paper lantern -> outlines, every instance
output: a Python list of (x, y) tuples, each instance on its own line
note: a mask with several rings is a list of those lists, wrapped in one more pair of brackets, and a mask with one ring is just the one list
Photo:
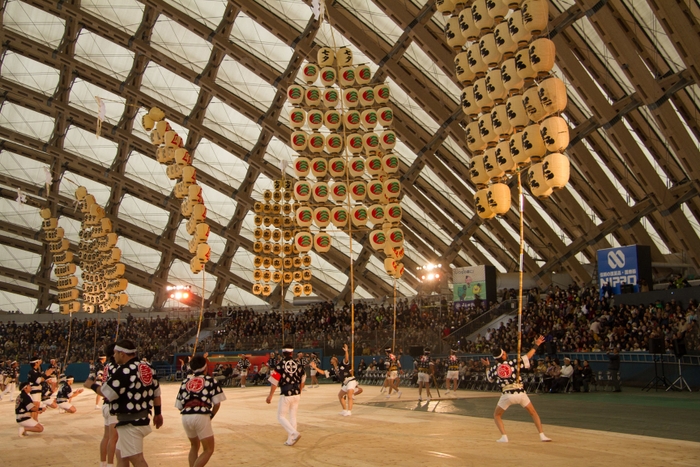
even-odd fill
[(149, 111), (147, 115), (155, 122), (157, 122), (161, 121), (165, 118), (165, 114), (164, 111), (157, 107), (152, 107)]
[(474, 93), (474, 86), (470, 85), (463, 89), (460, 97), (462, 110), (467, 116), (472, 117), (477, 116), (479, 112), (479, 108), (476, 104)]
[(174, 160), (177, 165), (191, 165), (193, 160), (189, 152), (184, 148), (178, 148), (174, 150)]
[(515, 58), (511, 58), (504, 61), (501, 67), (501, 78), (505, 89), (508, 94), (512, 96), (520, 92), (524, 84), (524, 80), (517, 74), (517, 66)]
[(468, 56), (468, 52), (465, 51), (457, 54), (454, 60), (455, 68), (455, 73), (458, 80), (464, 85), (468, 85), (472, 83), (476, 76), (469, 67)]
[(545, 180), (542, 168), (542, 163), (534, 163), (528, 170), (528, 177), (530, 189), (534, 197), (541, 198), (541, 199), (549, 197), (554, 190), (548, 186)]
[(543, 37), (532, 42), (529, 46), (529, 52), (531, 65), (539, 78), (541, 78), (549, 74), (553, 68), (555, 63), (556, 49), (554, 42), (552, 40)]
[(314, 248), (317, 252), (322, 253), (328, 252), (331, 247), (331, 240), (330, 235), (324, 232), (320, 232), (314, 235)]
[(328, 153), (332, 154), (336, 154), (341, 152), (343, 148), (343, 141), (342, 136), (336, 133), (331, 133), (326, 136), (325, 141), (325, 148)]
[(311, 173), (318, 179), (325, 177), (328, 171), (328, 164), (325, 158), (321, 157), (316, 157), (311, 160)]
[(382, 171), (382, 158), (378, 156), (374, 155), (366, 158), (365, 163), (367, 173), (373, 176), (379, 175)]
[(402, 217), (402, 209), (399, 203), (390, 203), (385, 206), (385, 221), (392, 223), (397, 223), (401, 221)]
[(150, 136), (151, 140), (151, 143), (155, 145), (159, 145), (163, 144), (165, 136), (167, 132), (172, 130), (169, 123), (166, 121), (161, 121), (156, 123), (154, 128), (151, 132)]
[(349, 160), (348, 171), (349, 177), (360, 177), (364, 174), (365, 170), (365, 160), (361, 157), (354, 157)]
[(177, 148), (183, 146), (183, 141), (176, 131), (167, 131), (164, 136), (163, 143), (166, 148)]
[(53, 258), (54, 263), (59, 264), (73, 263), (75, 258), (73, 253), (69, 251), (64, 251), (64, 252), (54, 255)]
[(400, 194), (401, 190), (401, 182), (397, 179), (387, 179), (384, 183), (384, 195), (390, 200), (398, 198)]
[(182, 172), (183, 166), (177, 165), (171, 165), (166, 167), (166, 174), (170, 180), (180, 179), (182, 176)]
[(486, 143), (487, 147), (493, 147), (497, 144), (498, 140), (498, 136), (494, 130), (492, 121), (490, 113), (485, 113), (478, 119), (478, 123), (479, 133), (483, 141)]
[(488, 97), (493, 101), (494, 105), (502, 104), (507, 97), (507, 92), (503, 84), (501, 76), (501, 69), (498, 67), (488, 71), (485, 83)]
[(142, 117), (141, 122), (143, 128), (147, 131), (151, 131), (153, 128), (155, 124), (155, 122), (148, 114), (144, 114)]
[(314, 86), (308, 86), (305, 91), (305, 97), (304, 99), (306, 104), (311, 107), (315, 107), (321, 104), (321, 93), (318, 87)]
[(385, 104), (389, 101), (390, 97), (390, 89), (388, 85), (384, 84), (379, 84), (374, 87), (374, 96), (376, 104)]
[(474, 23), (477, 29), (479, 29), (481, 35), (485, 34), (491, 31), (495, 23), (493, 18), (488, 13), (487, 5), (487, 0), (475, 0), (472, 6), (472, 15), (474, 19)]
[(347, 224), (347, 220), (348, 216), (347, 209), (343, 207), (336, 207), (331, 210), (331, 221), (335, 227), (343, 227)]
[(305, 91), (303, 87), (298, 85), (290, 85), (288, 88), (287, 95), (289, 102), (293, 105), (301, 105), (304, 99)]
[(460, 29), (459, 18), (458, 16), (452, 16), (446, 20), (444, 30), (444, 34), (446, 43), (455, 50), (461, 50), (462, 46), (466, 43), (466, 39), (463, 36)]
[(456, 5), (456, 0), (436, 0), (436, 10), (444, 15), (450, 15), (452, 11)]
[(517, 45), (519, 47), (525, 47), (531, 39), (532, 35), (524, 26), (523, 21), (522, 10), (515, 10), (513, 12), (508, 20), (509, 29), (509, 33), (512, 39)]
[(545, 110), (540, 100), (539, 94), (540, 88), (533, 86), (524, 91), (522, 101), (528, 115), (529, 119), (533, 122), (539, 123), (546, 115)]
[(330, 224), (330, 218), (331, 214), (329, 209), (325, 207), (319, 207), (314, 210), (313, 215), (313, 221), (315, 225), (321, 228), (324, 228)]
[(567, 102), (567, 97), (566, 86), (562, 80), (554, 76), (552, 76), (543, 80), (539, 85), (539, 97), (547, 116), (562, 112), (566, 108)]
[(310, 128), (316, 130), (320, 129), (323, 125), (324, 121), (324, 116), (323, 111), (316, 109), (312, 109), (307, 114), (307, 123)]
[(471, 159), (469, 168), (472, 182), (478, 187), (484, 186), (489, 182), (489, 177), (484, 165), (484, 155), (477, 155)]
[(372, 76), (371, 70), (368, 65), (359, 65), (355, 67), (355, 80), (358, 85), (362, 86), (370, 83)]
[(310, 169), (310, 160), (305, 157), (299, 157), (294, 160), (294, 168), (295, 174), (299, 177), (304, 177), (308, 176)]
[(490, 112), (490, 111), (494, 104), (493, 100), (489, 97), (486, 85), (486, 79), (482, 77), (476, 80), (473, 86), (474, 96), (475, 101), (477, 108), (479, 108), (481, 112)]
[(499, 138), (509, 138), (512, 131), (512, 127), (508, 118), (507, 107), (504, 103), (493, 108), (491, 112), (491, 119), (494, 131)]
[(313, 244), (313, 238), (310, 232), (299, 232), (295, 235), (295, 239), (294, 243), (296, 247), (299, 252), (308, 252), (312, 248)]
[(204, 269), (205, 264), (200, 261), (197, 257), (193, 257), (190, 261), (190, 268), (192, 273), (196, 274), (200, 272)]
[(341, 123), (341, 114), (336, 110), (332, 109), (325, 112), (323, 120), (326, 127), (331, 130), (336, 130), (340, 127)]
[(342, 47), (337, 50), (336, 55), (336, 60), (339, 67), (343, 67), (348, 66), (353, 64), (353, 53), (351, 49), (347, 47)]
[(379, 125), (386, 128), (392, 126), (394, 116), (393, 111), (390, 107), (383, 107), (377, 110), (378, 121)]
[(501, 23), (509, 12), (509, 8), (507, 0), (489, 0), (486, 2), (487, 10), (488, 14), (493, 18), (496, 24)]
[(482, 36), (479, 42), (479, 47), (482, 58), (489, 68), (497, 67), (501, 61), (502, 55), (500, 51), (498, 50), (494, 34), (490, 33)]
[(354, 133), (347, 136), (346, 141), (346, 147), (351, 154), (358, 154), (362, 152), (363, 146), (363, 138), (360, 134)]
[(299, 130), (292, 133), (291, 138), (291, 142), (292, 148), (296, 151), (300, 152), (305, 150), (307, 146), (308, 142), (308, 135), (303, 131)]
[(381, 160), (382, 166), (382, 170), (388, 174), (393, 174), (398, 172), (400, 164), (399, 158), (394, 154), (386, 154)]
[(156, 159), (158, 163), (165, 164), (169, 164), (174, 161), (175, 152), (176, 148), (159, 147), (156, 151)]
[(499, 215), (504, 215), (509, 212), (511, 205), (511, 192), (509, 186), (503, 183), (493, 183), (487, 190), (487, 200), (489, 207), (494, 214)]
[(385, 213), (384, 206), (380, 204), (375, 204), (370, 206), (368, 212), (369, 217), (369, 221), (376, 225), (383, 223), (385, 217)]
[(313, 288), (312, 284), (308, 283), (302, 286), (302, 288), (304, 295), (308, 296), (312, 294), (313, 290)]
[(392, 130), (382, 131), (379, 136), (380, 146), (384, 152), (391, 151), (396, 145), (396, 133)]
[(529, 122), (529, 118), (525, 107), (523, 103), (523, 95), (513, 95), (508, 100), (506, 106), (507, 117), (510, 124), (514, 131), (522, 130)]
[(342, 157), (331, 158), (328, 164), (328, 171), (331, 176), (336, 179), (344, 176), (346, 168), (345, 161)]
[(560, 153), (550, 153), (543, 159), (542, 170), (545, 183), (553, 190), (558, 190), (563, 188), (568, 183), (570, 175), (570, 162), (567, 156)]
[(359, 91), (359, 101), (362, 106), (367, 107), (374, 105), (374, 86), (364, 86)]
[(374, 230), (369, 235), (370, 239), (370, 243), (373, 248), (378, 251), (383, 250), (386, 245), (386, 233), (382, 230)]
[(391, 258), (387, 258), (384, 260), (384, 264), (385, 272), (389, 275), (393, 275), (396, 271), (396, 270), (398, 263), (397, 261)]
[(294, 196), (295, 200), (304, 202), (309, 200), (311, 196), (311, 186), (309, 182), (305, 181), (299, 181), (295, 183), (294, 190)]
[(315, 132), (308, 135), (308, 140), (307, 149), (311, 152), (317, 154), (323, 152), (325, 145), (325, 138), (323, 134), (319, 132)]
[(382, 181), (377, 180), (373, 180), (368, 183), (367, 188), (367, 194), (370, 199), (374, 201), (379, 201), (385, 199), (384, 192), (384, 185)]
[(328, 108), (334, 108), (338, 105), (340, 98), (338, 91), (334, 88), (324, 89), (322, 98), (324, 105)]
[(468, 47), (467, 52), (467, 58), (469, 67), (472, 73), (474, 73), (477, 78), (483, 77), (488, 70), (488, 66), (481, 56), (480, 48), (478, 42), (475, 42)]
[(312, 194), (314, 201), (320, 203), (324, 203), (328, 200), (329, 194), (329, 185), (325, 182), (318, 182), (313, 185), (312, 190)]
[(367, 109), (362, 112), (361, 117), (361, 124), (363, 128), (368, 131), (373, 131), (377, 124), (377, 114), (376, 110), (372, 109)]
[(472, 121), (467, 125), (466, 130), (466, 139), (467, 145), (471, 152), (476, 152), (482, 151), (487, 148), (486, 142), (484, 142), (480, 134), (478, 121)]
[(477, 213), (481, 218), (486, 219), (492, 219), (496, 215), (493, 211), (489, 205), (488, 200), (488, 189), (484, 188), (475, 192), (474, 197), (474, 202)]
[(363, 181), (358, 181), (350, 184), (350, 195), (352, 199), (356, 201), (360, 201), (364, 200), (367, 194), (367, 184)]
[(362, 137), (363, 147), (365, 154), (371, 154), (376, 153), (379, 149), (379, 135), (374, 132), (367, 132)]
[(319, 75), (319, 69), (317, 65), (313, 63), (308, 63), (302, 67), (301, 72), (301, 76), (302, 80), (306, 82), (309, 85), (313, 84), (317, 79)]
[(499, 142), (495, 149), (495, 153), (494, 153), (496, 162), (498, 165), (499, 169), (508, 175), (514, 173), (516, 166), (515, 162), (512, 157), (510, 150), (510, 140), (506, 140)]
[(548, 2), (545, 0), (526, 0), (522, 5), (522, 10), (523, 23), (525, 27), (533, 36), (537, 36), (547, 29), (548, 23)]
[(496, 153), (496, 147), (486, 149), (483, 156), (484, 166), (490, 181), (495, 182), (500, 180), (505, 175), (505, 171), (501, 169), (497, 162)]
[(562, 117), (557, 116), (553, 116), (544, 120), (540, 125), (540, 134), (545, 144), (547, 151), (555, 153), (556, 152), (563, 152), (568, 147), (570, 140), (568, 124), (566, 122)]
[(394, 247), (400, 247), (404, 245), (404, 236), (403, 232), (401, 228), (395, 227), (390, 229), (386, 231), (387, 245)]
[(182, 173), (182, 182), (185, 187), (190, 187), (188, 186), (197, 183), (196, 174), (196, 169), (191, 166), (183, 166)]
[(388, 256), (387, 257), (398, 261), (402, 259), (405, 255), (405, 251), (404, 247), (400, 246), (390, 246), (386, 245), (384, 249), (384, 253)]
[(310, 227), (313, 221), (313, 211), (310, 207), (302, 206), (297, 209), (295, 213), (295, 220), (296, 224), (300, 227)]
[(338, 84), (343, 88), (352, 87), (355, 83), (355, 68), (350, 66), (348, 67), (344, 67), (339, 70), (338, 79)]
[(331, 66), (334, 64), (335, 54), (332, 48), (328, 47), (321, 47), (317, 53), (317, 61), (318, 65), (322, 67)]
[(471, 7), (467, 7), (460, 11), (459, 17), (459, 21), (460, 31), (463, 37), (467, 41), (474, 41), (478, 39), (480, 31), (475, 25), (471, 9)]
[(531, 64), (529, 52), (529, 48), (525, 47), (518, 50), (515, 55), (516, 65), (518, 76), (525, 80), (526, 86), (529, 81), (536, 79), (537, 73), (533, 69)]
[(333, 200), (338, 201), (342, 201), (346, 199), (347, 195), (347, 190), (348, 190), (346, 182), (334, 182), (331, 188), (331, 196)]
[(509, 32), (509, 28), (508, 21), (503, 21), (494, 28), (494, 36), (497, 47), (502, 56), (502, 60), (506, 60), (513, 57), (518, 47), (516, 42), (514, 42)]
[(351, 219), (354, 226), (358, 227), (366, 225), (368, 216), (366, 207), (362, 206), (357, 206), (352, 208), (351, 213)]
[(540, 133), (538, 124), (532, 124), (524, 129), (522, 139), (525, 155), (531, 159), (535, 163), (539, 162), (546, 152), (546, 147)]
[(320, 82), (323, 86), (328, 87), (333, 86), (336, 82), (337, 77), (335, 69), (332, 67), (323, 67), (320, 72)]
[(361, 115), (359, 111), (353, 110), (349, 110), (344, 113), (343, 118), (343, 122), (346, 130), (356, 130), (360, 128), (361, 120)]
[(353, 109), (359, 105), (360, 101), (360, 93), (354, 88), (349, 88), (344, 90), (343, 91), (343, 103), (348, 109)]

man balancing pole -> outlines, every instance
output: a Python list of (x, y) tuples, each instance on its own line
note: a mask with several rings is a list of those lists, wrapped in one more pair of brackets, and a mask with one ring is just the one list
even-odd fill
[[(525, 391), (521, 382), (518, 381), (516, 367), (519, 363), (514, 359), (508, 360), (508, 354), (501, 348), (493, 348), (492, 353), (496, 363), (489, 368), (489, 359), (481, 359), (482, 363), (488, 368), (486, 376), (489, 382), (496, 380), (501, 389), (502, 393), (494, 413), (494, 420), (502, 436), (496, 442), (507, 443), (508, 439), (502, 419), (503, 414), (511, 404), (519, 404), (526, 409), (531, 416), (538, 430), (541, 441), (546, 442), (552, 441), (544, 435), (540, 418)], [(537, 347), (543, 343), (545, 338), (541, 336), (536, 339), (535, 345), (527, 354), (521, 357), (519, 364), (521, 369), (530, 369), (530, 360), (535, 354)]]

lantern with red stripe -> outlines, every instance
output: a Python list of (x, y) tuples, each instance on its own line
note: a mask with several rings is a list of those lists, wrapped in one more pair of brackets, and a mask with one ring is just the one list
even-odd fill
[(324, 121), (324, 116), (323, 111), (316, 109), (311, 109), (307, 114), (307, 123), (310, 128), (316, 130), (320, 129), (323, 125)]
[(314, 210), (313, 215), (313, 221), (315, 225), (319, 227), (324, 228), (329, 225), (330, 221), (330, 210), (325, 207), (319, 207)]
[(325, 158), (321, 157), (317, 157), (311, 160), (311, 171), (313, 175), (317, 178), (324, 178), (328, 171), (328, 164)]
[(362, 138), (363, 143), (363, 147), (365, 154), (373, 154), (377, 152), (379, 148), (379, 137), (377, 133), (373, 132), (368, 132), (363, 135)]
[(353, 200), (358, 201), (363, 201), (367, 194), (367, 184), (363, 181), (357, 181), (350, 184), (350, 195)]
[(295, 220), (297, 225), (301, 227), (308, 227), (312, 225), (313, 219), (313, 210), (309, 207), (303, 206), (296, 209), (295, 216)]
[(389, 101), (390, 97), (390, 89), (388, 85), (384, 84), (379, 84), (374, 87), (374, 96), (376, 104), (385, 104)]
[(350, 159), (348, 167), (348, 173), (350, 177), (360, 177), (364, 174), (365, 170), (365, 160), (361, 157), (354, 157)]
[(384, 206), (380, 204), (374, 204), (369, 207), (369, 221), (376, 225), (383, 223), (385, 218), (385, 213)]
[(329, 129), (333, 131), (339, 129), (341, 122), (341, 115), (339, 111), (332, 109), (326, 111), (324, 115), (324, 125)]
[(288, 88), (287, 95), (289, 102), (293, 105), (301, 105), (304, 99), (305, 95), (305, 90), (302, 86), (296, 85), (290, 85)]
[(312, 247), (313, 243), (313, 238), (310, 232), (298, 232), (295, 236), (295, 245), (297, 250), (302, 253), (310, 251)]
[(367, 194), (370, 199), (374, 201), (379, 201), (384, 199), (384, 186), (382, 181), (377, 180), (373, 180), (368, 182), (367, 189)]
[(306, 149), (308, 142), (308, 137), (306, 132), (300, 130), (292, 133), (291, 138), (291, 142), (292, 148), (296, 151), (300, 152)]
[(349, 88), (343, 91), (343, 101), (344, 105), (348, 108), (354, 108), (358, 106), (359, 102), (359, 94), (357, 89), (353, 88)]
[(317, 79), (319, 74), (319, 69), (317, 65), (313, 63), (307, 63), (302, 69), (302, 78), (306, 83), (310, 85), (314, 83)]
[(384, 194), (388, 200), (392, 200), (398, 198), (400, 194), (401, 190), (401, 182), (397, 179), (387, 179), (384, 183)]
[(390, 203), (385, 206), (385, 220), (391, 223), (399, 223), (402, 218), (402, 209), (399, 203)]
[(383, 250), (386, 245), (386, 234), (383, 230), (377, 229), (379, 230), (374, 230), (369, 234), (370, 239), (370, 243), (373, 248), (378, 251)]
[(314, 201), (320, 203), (324, 203), (328, 200), (329, 194), (329, 188), (327, 182), (318, 182), (313, 185), (312, 190), (312, 194)]
[(329, 108), (334, 108), (338, 105), (340, 98), (338, 91), (334, 88), (324, 89), (322, 99), (325, 106)]
[(294, 186), (294, 196), (295, 200), (304, 202), (309, 200), (311, 196), (311, 184), (306, 181), (297, 181)]
[(379, 175), (382, 171), (382, 158), (378, 156), (374, 155), (366, 158), (365, 162), (367, 173), (373, 176)]
[(396, 133), (392, 130), (387, 130), (380, 133), (380, 144), (383, 151), (387, 152), (392, 150), (396, 145)]
[(346, 199), (348, 191), (347, 184), (344, 182), (334, 182), (331, 188), (331, 198), (336, 201), (343, 201)]
[(394, 116), (392, 109), (389, 107), (383, 107), (377, 110), (378, 121), (379, 125), (386, 128), (391, 126), (393, 122)]
[(362, 86), (370, 83), (372, 75), (371, 70), (368, 65), (359, 65), (355, 67), (355, 80), (358, 84)]
[(336, 207), (331, 210), (331, 222), (334, 226), (339, 227), (343, 227), (347, 224), (348, 216), (347, 209), (343, 207)]
[(362, 206), (357, 206), (352, 208), (351, 215), (352, 224), (358, 227), (361, 226), (365, 226), (367, 222), (368, 216), (366, 207)]
[(336, 157), (329, 160), (328, 169), (330, 176), (336, 179), (340, 178), (345, 176), (346, 166), (344, 158)]
[(290, 126), (295, 129), (299, 129), (302, 128), (306, 121), (306, 113), (303, 109), (297, 108), (293, 108), (290, 112), (289, 116)]
[(319, 232), (314, 235), (314, 248), (317, 252), (322, 253), (328, 252), (331, 247), (331, 240), (330, 235), (324, 232)]
[(376, 110), (372, 109), (367, 109), (362, 112), (361, 117), (361, 124), (364, 129), (370, 131), (374, 130), (377, 125), (377, 114)]
[(305, 157), (299, 157), (294, 160), (294, 168), (295, 174), (299, 177), (305, 177), (309, 175), (310, 169), (310, 160)]
[(309, 86), (311, 87), (307, 87), (305, 94), (305, 102), (308, 106), (313, 107), (320, 105), (321, 101), (321, 92), (318, 87), (314, 86)]
[(354, 133), (347, 136), (346, 141), (346, 146), (348, 150), (351, 154), (358, 154), (362, 152), (363, 146), (363, 138), (360, 134)]
[(359, 111), (353, 110), (349, 110), (344, 113), (343, 118), (343, 122), (346, 130), (356, 130), (360, 128), (361, 120), (361, 115)]
[(399, 158), (394, 154), (386, 154), (382, 159), (382, 163), (383, 171), (387, 173), (387, 174), (391, 174), (395, 173), (399, 170), (400, 162)]
[(336, 81), (336, 70), (332, 67), (323, 67), (320, 72), (320, 81), (323, 86), (329, 87), (334, 85)]
[(327, 152), (331, 154), (336, 154), (341, 152), (343, 147), (343, 139), (339, 134), (335, 133), (331, 133), (326, 136), (325, 141), (325, 147)]
[(345, 88), (353, 86), (355, 82), (355, 74), (356, 72), (354, 67), (348, 66), (349, 67), (344, 67), (340, 69), (338, 77), (338, 84), (343, 88)]

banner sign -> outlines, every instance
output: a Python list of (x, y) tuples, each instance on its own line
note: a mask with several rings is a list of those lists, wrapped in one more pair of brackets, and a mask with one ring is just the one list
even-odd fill
[(637, 245), (599, 250), (597, 251), (598, 267), (598, 280), (601, 297), (606, 286), (617, 290), (621, 285), (635, 285), (639, 283), (640, 277), (640, 271), (638, 266)]
[(486, 284), (486, 266), (473, 266), (471, 267), (454, 268), (453, 273), (453, 301), (456, 305), (459, 302), (473, 302), (477, 296), (484, 301), (487, 297)]

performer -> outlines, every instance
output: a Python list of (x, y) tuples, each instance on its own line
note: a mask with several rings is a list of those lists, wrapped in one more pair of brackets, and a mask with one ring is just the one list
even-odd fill
[(237, 366), (240, 374), (240, 387), (245, 389), (246, 385), (246, 379), (248, 374), (248, 370), (251, 364), (246, 355), (240, 355), (240, 359)]
[(51, 408), (55, 410), (58, 406), (56, 402), (56, 397), (50, 385), (46, 380), (41, 383), (41, 406)]
[(61, 384), (58, 390), (56, 398), (56, 402), (59, 408), (63, 410), (67, 413), (74, 413), (77, 411), (76, 407), (71, 404), (72, 398), (83, 392), (83, 388), (73, 391), (72, 385), (74, 381), (74, 377), (71, 375), (62, 375), (60, 379)]
[[(358, 387), (358, 383), (353, 374), (349, 358), (349, 353), (347, 343), (343, 347), (345, 355), (341, 362), (336, 359), (331, 361), (334, 367), (335, 373), (342, 386), (338, 394), (339, 401), (343, 410), (339, 414), (343, 416), (352, 416), (353, 400), (355, 395), (359, 395), (364, 391)], [(330, 373), (319, 368), (312, 362), (312, 368), (315, 368), (317, 372), (324, 374), (330, 378)]]
[(114, 360), (119, 365), (108, 377), (107, 381), (101, 385), (89, 378), (84, 384), (103, 396), (109, 401), (111, 414), (116, 415), (118, 421), (116, 427), (118, 438), (116, 448), (117, 461), (120, 466), (126, 466), (129, 462), (136, 467), (148, 467), (143, 454), (143, 439), (151, 432), (150, 421), (151, 407), (154, 411), (154, 424), (157, 430), (163, 423), (159, 382), (155, 376), (153, 370), (148, 363), (140, 362), (136, 355), (136, 347), (130, 340), (121, 340), (114, 346)]
[(418, 400), (422, 402), (422, 390), (424, 386), (426, 389), (427, 402), (430, 402), (432, 396), (430, 391), (431, 377), (434, 376), (434, 363), (430, 357), (431, 350), (427, 347), (425, 347), (423, 356), (418, 361), (418, 376), (417, 380), (418, 384), (419, 396)]
[(305, 384), (308, 377), (310, 377), (310, 368), (309, 363), (310, 359), (302, 352), (297, 352), (297, 360), (304, 368), (304, 373), (302, 377), (302, 383), (303, 391), (306, 391), (308, 389)]
[(502, 419), (503, 414), (511, 404), (519, 404), (526, 409), (531, 416), (538, 430), (541, 441), (548, 442), (552, 440), (544, 435), (540, 418), (525, 391), (522, 384), (517, 381), (516, 364), (522, 369), (530, 369), (530, 360), (534, 355), (537, 349), (545, 340), (544, 336), (539, 336), (535, 342), (534, 346), (526, 355), (522, 356), (520, 363), (514, 359), (508, 360), (508, 354), (501, 348), (494, 348), (492, 352), (496, 363), (489, 368), (489, 359), (481, 359), (482, 363), (487, 367), (487, 379), (492, 383), (495, 379), (501, 388), (502, 394), (494, 413), (494, 420), (502, 436), (496, 442), (507, 443), (508, 439)]
[(447, 361), (447, 365), (446, 386), (447, 389), (446, 394), (450, 394), (450, 388), (453, 387), (452, 391), (456, 393), (459, 383), (459, 373), (460, 361), (456, 355), (458, 350), (457, 348), (451, 349), (451, 354)]
[(314, 365), (316, 368), (321, 363), (319, 358), (316, 353), (312, 352), (311, 354), (310, 365), (311, 368), (310, 373), (311, 379), (311, 383), (310, 387), (314, 388), (318, 388), (319, 384), (317, 376), (317, 371), (319, 370), (314, 369)]
[(49, 385), (53, 394), (58, 390), (58, 381), (57, 377), (61, 374), (61, 367), (60, 363), (58, 363), (56, 359), (50, 359), (49, 368), (51, 371), (50, 375), (46, 380)]
[(43, 411), (40, 407), (32, 398), (30, 394), (31, 386), (29, 382), (20, 383), (20, 393), (17, 397), (15, 406), (16, 420), (19, 425), (19, 436), (26, 436), (26, 432), (35, 432), (39, 433), (43, 432), (44, 428), (31, 414), (35, 412), (39, 413)]
[[(103, 436), (100, 445), (100, 467), (113, 467), (118, 435), (116, 427), (118, 421), (115, 415), (110, 414), (109, 407), (109, 401), (103, 397), (98, 395), (102, 399), (102, 403), (101, 407), (104, 425)], [(100, 385), (104, 384), (117, 366), (114, 360), (114, 350), (115, 344), (113, 343), (106, 346), (103, 353), (106, 357), (101, 374), (101, 379), (96, 381)]]
[[(50, 375), (52, 371), (51, 369), (47, 369), (45, 374), (41, 368), (42, 359), (38, 357), (34, 357), (30, 362), (31, 368), (29, 371), (27, 381), (31, 386), (30, 394), (37, 407), (41, 407), (42, 395), (42, 384), (46, 378), (46, 377)], [(38, 416), (41, 411), (31, 411), (31, 417), (38, 422)]]
[[(102, 351), (98, 357), (98, 361), (93, 365), (91, 365), (91, 369), (90, 374), (94, 376), (97, 382), (103, 381), (103, 377), (105, 370), (105, 368), (107, 357)], [(100, 404), (100, 402), (105, 400), (98, 394), (96, 394), (95, 407), (96, 410), (101, 410), (104, 404)]]
[(392, 352), (392, 348), (386, 348), (385, 350), (386, 356), (385, 365), (387, 373), (384, 383), (384, 387), (389, 387), (388, 392), (387, 399), (391, 397), (392, 390), (396, 392), (399, 399), (403, 393), (398, 388), (400, 381), (398, 373), (401, 368), (400, 362)]
[[(202, 467), (208, 463), (214, 451), (215, 443), (211, 421), (219, 410), (220, 404), (226, 397), (216, 380), (207, 374), (208, 362), (204, 356), (194, 356), (190, 361), (190, 365), (193, 370), (182, 383), (176, 399), (175, 406), (180, 412), (182, 416), (182, 423), (186, 434), (190, 442), (190, 449), (188, 457), (190, 467)], [(203, 448), (203, 453), (199, 454), (200, 443)]]
[(269, 394), (266, 399), (266, 403), (270, 404), (276, 389), (279, 385), (281, 394), (278, 406), (278, 413), (277, 417), (279, 422), (287, 432), (288, 436), (287, 440), (284, 444), (288, 446), (292, 446), (300, 439), (301, 435), (297, 430), (297, 414), (300, 397), (303, 387), (302, 377), (304, 374), (304, 369), (300, 362), (293, 358), (293, 347), (282, 348), (283, 359), (277, 363), (276, 367), (271, 367), (271, 373), (268, 380), (271, 384), (271, 388)]
[(0, 396), (0, 400), (2, 400), (2, 396), (8, 394), (11, 396), (14, 390), (16, 385), (19, 378), (19, 365), (17, 361), (13, 361), (4, 371), (4, 382), (5, 386), (4, 390)]

